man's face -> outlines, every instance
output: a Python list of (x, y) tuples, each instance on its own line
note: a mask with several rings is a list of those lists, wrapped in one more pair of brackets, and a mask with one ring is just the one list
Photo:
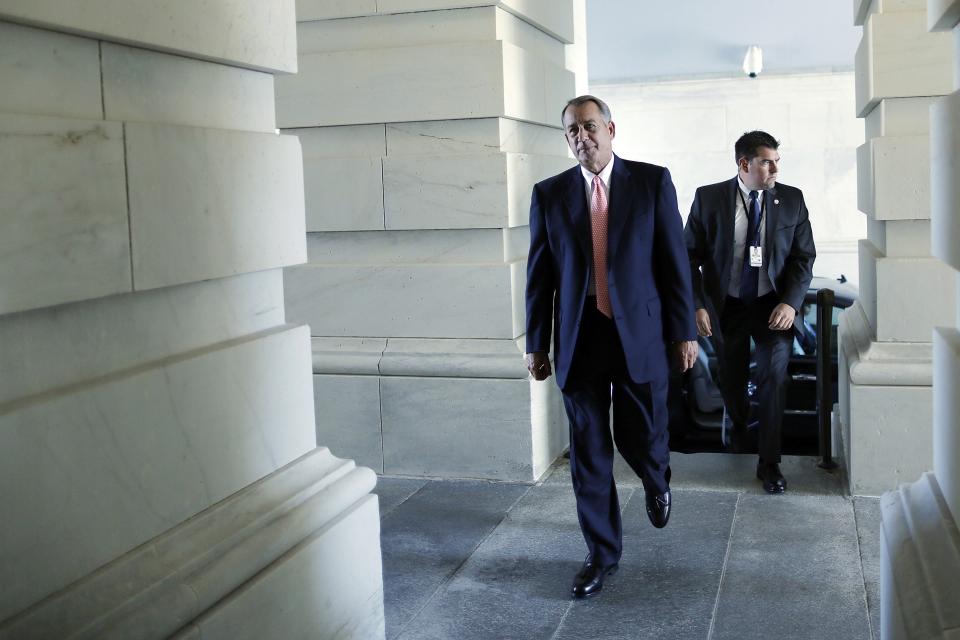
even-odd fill
[(570, 106), (563, 115), (563, 123), (568, 144), (582, 166), (592, 172), (597, 173), (607, 165), (612, 158), (612, 140), (615, 135), (615, 126), (613, 122), (605, 123), (599, 108), (593, 101), (577, 106)]
[(748, 162), (745, 158), (741, 158), (738, 163), (741, 180), (749, 190), (762, 190), (772, 188), (777, 180), (780, 157), (777, 151), (768, 147), (759, 147), (757, 156)]

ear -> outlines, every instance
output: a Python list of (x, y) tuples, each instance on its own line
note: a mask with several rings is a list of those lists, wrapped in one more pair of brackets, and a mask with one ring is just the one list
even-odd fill
[(607, 126), (610, 137), (612, 140), (615, 136), (615, 123), (612, 121), (610, 121)]
[(741, 157), (737, 162), (738, 170), (744, 173), (749, 173), (748, 166), (749, 168), (749, 162), (745, 157)]

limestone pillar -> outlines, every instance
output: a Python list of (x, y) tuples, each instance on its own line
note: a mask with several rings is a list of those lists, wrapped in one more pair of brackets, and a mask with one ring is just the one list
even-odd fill
[(387, 474), (527, 480), (539, 478), (566, 445), (567, 429), (555, 383), (531, 383), (522, 361), (529, 196), (534, 182), (571, 166), (560, 124), (560, 108), (576, 93), (574, 66), (579, 57), (573, 47), (578, 0), (544, 2), (411, 0), (345, 3), (328, 0), (301, 0), (298, 4), (299, 74), (277, 80), (277, 118), (286, 133), (298, 135), (303, 146), (309, 264), (286, 270), (287, 316), (311, 326), (318, 435), (334, 451)]
[[(893, 640), (921, 637), (935, 639), (954, 638), (960, 631), (960, 553), (960, 373), (960, 309), (944, 300), (948, 321), (933, 331), (933, 471), (923, 474), (919, 480), (884, 495), (882, 500), (881, 559), (881, 629), (883, 638)], [(930, 190), (932, 251), (950, 273), (954, 299), (960, 299), (960, 116), (960, 0), (928, 0), (927, 24), (932, 32), (953, 31), (954, 92), (932, 101), (929, 111), (930, 131)]]
[(305, 261), (302, 154), (297, 138), (275, 133), (274, 74), (296, 71), (295, 15), (291, 0), (158, 3), (145, 0), (6, 0), (0, 6), (0, 480), (0, 639), (177, 638), (372, 638), (384, 636), (378, 519), (373, 473), (316, 447), (308, 328), (285, 320), (281, 268)]
[(950, 34), (928, 32), (925, 0), (855, 0), (856, 24), (863, 24), (863, 38), (856, 54), (856, 87), (858, 115), (865, 119), (866, 143), (858, 149), (858, 205), (868, 219), (868, 238), (860, 241), (860, 300), (840, 317), (840, 416), (842, 440), (853, 495), (877, 495), (917, 476), (932, 467), (932, 327), (952, 321), (956, 297), (953, 273), (930, 253), (930, 159), (931, 139), (929, 109), (936, 97), (951, 92)]

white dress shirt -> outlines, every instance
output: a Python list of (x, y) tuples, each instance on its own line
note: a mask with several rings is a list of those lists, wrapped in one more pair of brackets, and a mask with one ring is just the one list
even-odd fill
[[(610, 179), (615, 158), (612, 156), (610, 162), (597, 174), (592, 173), (581, 165), (581, 173), (586, 183), (585, 188), (587, 203), (587, 211), (591, 212), (593, 193), (593, 185), (594, 177), (599, 175), (602, 184), (605, 191), (609, 211), (610, 195)], [(588, 290), (587, 294), (592, 296), (596, 295), (596, 287), (595, 278), (591, 277), (589, 280)], [(593, 266), (591, 263), (591, 270)]]
[[(734, 237), (734, 247), (728, 291), (729, 296), (740, 298), (740, 285), (744, 256), (746, 248), (746, 239), (749, 221), (744, 203), (749, 204), (749, 191), (738, 176), (738, 185), (742, 198), (738, 196), (736, 200), (736, 207)], [(767, 269), (769, 258), (766, 254), (765, 232), (767, 216), (764, 206), (765, 190), (758, 190), (758, 200), (762, 212), (758, 238), (760, 244), (763, 248), (763, 264), (760, 269), (758, 281), (758, 297), (763, 296), (773, 290), (772, 284), (767, 273)]]

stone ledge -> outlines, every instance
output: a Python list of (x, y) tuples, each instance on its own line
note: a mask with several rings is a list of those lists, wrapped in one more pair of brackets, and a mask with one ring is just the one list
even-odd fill
[(873, 333), (864, 310), (858, 300), (840, 316), (840, 347), (849, 365), (850, 383), (868, 386), (931, 386), (933, 382), (932, 343), (904, 342), (878, 342), (873, 339)]
[(318, 448), (185, 522), (115, 560), (0, 625), (0, 640), (60, 637), (83, 638), (131, 637), (135, 629), (137, 638), (165, 638), (202, 614), (319, 530), (364, 499), (375, 486), (376, 476), (369, 469), (357, 468), (352, 461), (334, 458), (327, 448)]
[(328, 375), (375, 375), (399, 377), (489, 378), (500, 379), (527, 379), (528, 373), (524, 365), (521, 351), (514, 340), (377, 338), (354, 338), (312, 337), (313, 374)]
[(919, 638), (942, 639), (955, 638), (960, 626), (960, 601), (955, 597), (960, 590), (960, 534), (945, 502), (935, 475), (926, 472), (918, 481), (882, 496), (881, 556), (883, 563), (881, 582), (882, 615), (881, 626), (882, 637), (894, 640), (902, 638)]

